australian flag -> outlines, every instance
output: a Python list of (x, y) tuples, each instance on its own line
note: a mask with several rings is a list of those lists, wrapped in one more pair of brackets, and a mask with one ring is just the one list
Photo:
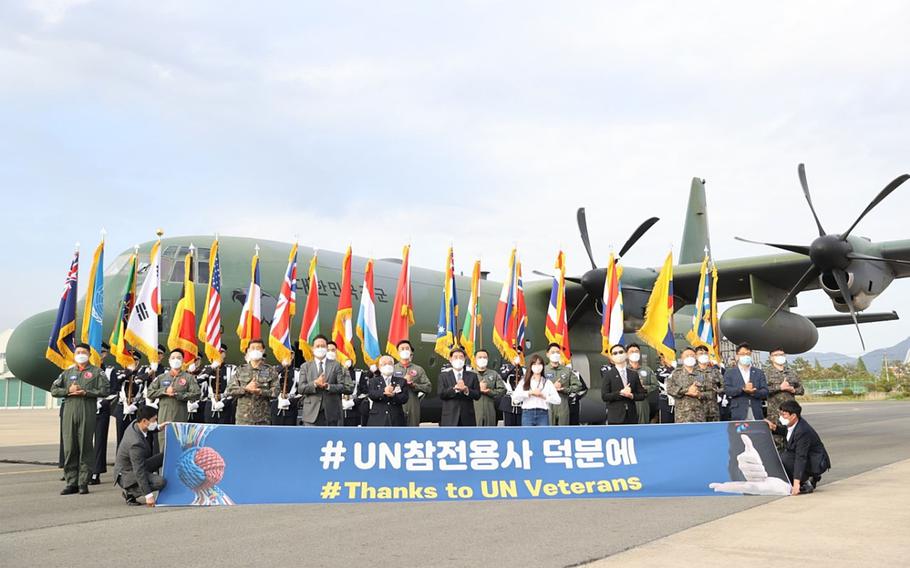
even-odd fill
[(76, 336), (76, 310), (78, 275), (79, 253), (77, 249), (67, 275), (63, 292), (61, 297), (55, 322), (50, 335), (46, 352), (46, 358), (62, 369), (66, 369), (74, 364), (74, 355)]

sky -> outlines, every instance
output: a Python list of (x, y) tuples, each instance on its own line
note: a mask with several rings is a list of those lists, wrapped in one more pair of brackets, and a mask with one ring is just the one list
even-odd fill
[[(510, 247), (518, 245), (525, 268), (549, 271), (561, 246), (571, 275), (590, 268), (575, 223), (575, 209), (586, 206), (594, 254), (600, 264), (649, 215), (662, 219), (623, 259), (629, 266), (657, 266), (680, 238), (691, 178), (705, 177), (714, 257), (721, 259), (773, 252), (732, 238), (808, 244), (817, 233), (797, 180), (796, 165), (805, 161), (816, 208), (828, 231), (844, 230), (886, 182), (910, 169), (910, 82), (907, 2), (635, 2), (260, 2), (158, 1), (29, 0), (0, 3), (0, 192), (5, 202), (0, 253), (0, 330), (56, 305), (75, 241), (88, 250), (106, 228), (109, 259), (163, 227), (168, 235), (211, 233), (274, 239), (339, 251), (350, 243), (358, 256), (397, 257), (404, 242), (413, 241), (412, 263), (442, 270), (448, 245), (454, 242), (456, 268), (467, 273), (478, 256), (494, 280), (504, 272)], [(868, 349), (891, 345), (910, 335), (909, 282), (897, 280), (873, 305), (872, 311), (896, 310), (907, 320), (863, 326)], [(877, 241), (910, 238), (905, 220), (910, 201), (910, 183), (864, 219), (856, 232)], [(822, 329), (816, 351), (860, 352), (854, 328)], [(799, 314), (834, 313), (828, 297), (818, 290), (800, 295)]]

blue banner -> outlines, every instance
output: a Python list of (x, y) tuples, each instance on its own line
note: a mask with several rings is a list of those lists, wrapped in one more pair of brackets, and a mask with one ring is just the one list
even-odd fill
[(758, 421), (663, 425), (478, 428), (324, 428), (179, 424), (167, 425), (163, 474), (168, 483), (157, 499), (158, 506), (293, 503), (409, 501), (452, 501), (505, 499), (553, 499), (700, 496), (741, 494), (788, 495), (791, 488), (765, 422)]

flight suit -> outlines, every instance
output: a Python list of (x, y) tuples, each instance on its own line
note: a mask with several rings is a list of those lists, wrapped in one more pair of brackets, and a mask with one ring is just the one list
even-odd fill
[[(198, 401), (201, 395), (197, 380), (193, 375), (183, 370), (176, 372), (170, 370), (159, 375), (147, 388), (147, 397), (151, 400), (158, 399), (158, 424), (173, 422), (186, 422), (188, 417), (186, 401)], [(157, 436), (160, 450), (164, 450), (165, 431), (161, 428)], [(169, 387), (173, 387), (173, 397), (165, 394)]]
[[(107, 378), (99, 367), (88, 365), (81, 368), (75, 365), (61, 372), (51, 387), (51, 395), (58, 398), (65, 398), (66, 402), (63, 408), (62, 424), (63, 428), (64, 474), (67, 487), (87, 486), (94, 462), (93, 439), (95, 430), (97, 407), (97, 399), (108, 395), (110, 388)], [(73, 383), (85, 391), (85, 396), (73, 396), (68, 394), (68, 390)]]
[(650, 423), (651, 409), (651, 405), (650, 401), (654, 394), (659, 390), (659, 386), (657, 378), (653, 371), (649, 367), (640, 366), (634, 369), (630, 364), (629, 368), (638, 373), (640, 381), (646, 392), (647, 397), (643, 400), (635, 402), (638, 419), (638, 424), (646, 424)]
[(478, 377), (478, 383), (485, 382), (490, 391), (488, 392), (481, 392), (481, 397), (474, 401), (474, 408), (475, 412), (476, 426), (497, 426), (496, 411), (496, 400), (502, 397), (506, 392), (505, 384), (499, 374), (495, 370), (487, 369), (482, 372), (474, 370)]
[[(779, 370), (770, 363), (764, 369), (768, 385), (767, 412), (767, 419), (776, 423), (779, 417), (779, 410), (782, 403), (789, 400), (795, 400), (795, 395), (804, 395), (804, 388), (795, 370), (790, 365), (785, 365), (783, 369)], [(786, 437), (774, 436), (775, 445), (781, 450), (785, 449), (787, 442)], [(780, 389), (781, 384), (786, 381), (795, 389), (795, 394)]]
[[(255, 368), (248, 364), (243, 365), (235, 371), (227, 388), (227, 394), (235, 399), (235, 416), (236, 424), (243, 425), (268, 425), (270, 421), (270, 400), (279, 394), (279, 378), (276, 369), (262, 362), (259, 367)], [(247, 385), (254, 380), (259, 385), (260, 394), (250, 393), (244, 390)]]
[(580, 380), (576, 377), (572, 369), (560, 363), (556, 367), (552, 363), (547, 364), (543, 372), (544, 377), (554, 383), (559, 382), (564, 389), (558, 392), (561, 400), (559, 405), (550, 405), (549, 410), (549, 425), (570, 425), (569, 395), (580, 392), (581, 388)]
[(432, 391), (432, 384), (425, 371), (421, 366), (411, 363), (405, 365), (399, 362), (394, 365), (394, 374), (399, 374), (404, 377), (406, 381), (410, 381), (409, 386), (410, 390), (408, 398), (406, 402), (403, 406), (405, 414), (407, 418), (407, 425), (415, 427), (420, 425), (420, 400), (419, 393), (426, 395)]
[(718, 367), (709, 365), (704, 368), (698, 367), (698, 371), (702, 373), (705, 386), (714, 390), (714, 396), (703, 401), (705, 406), (705, 421), (710, 422), (719, 421), (719, 408), (717, 400), (717, 396), (724, 392), (723, 376)]
[[(667, 381), (667, 393), (675, 399), (675, 423), (700, 422), (705, 422), (705, 400), (716, 397), (713, 387), (706, 386), (704, 375), (696, 368), (690, 372), (684, 367), (676, 368)], [(699, 396), (696, 398), (685, 395), (688, 389), (693, 383), (698, 385)]]

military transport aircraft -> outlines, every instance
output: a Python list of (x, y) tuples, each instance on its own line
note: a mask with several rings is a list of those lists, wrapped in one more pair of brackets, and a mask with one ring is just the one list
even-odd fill
[[(768, 243), (788, 253), (718, 261), (718, 301), (752, 300), (725, 310), (720, 321), (721, 333), (733, 342), (748, 341), (759, 351), (781, 346), (790, 354), (809, 351), (817, 341), (819, 328), (897, 319), (896, 312), (860, 314), (894, 279), (910, 276), (910, 240), (877, 243), (851, 233), (861, 219), (910, 176), (897, 177), (874, 198), (849, 229), (841, 234), (826, 234), (814, 211), (802, 165), (799, 166), (799, 178), (820, 234), (809, 246)], [(600, 312), (606, 270), (596, 264), (589, 240), (584, 209), (578, 211), (579, 230), (593, 269), (578, 277), (567, 278), (566, 292), (573, 366), (590, 382), (592, 391), (581, 403), (582, 422), (603, 422), (604, 408), (599, 396), (601, 355)], [(251, 255), (256, 244), (260, 247), (263, 335), (271, 321), (291, 244), (235, 237), (221, 237), (222, 311), (229, 361), (241, 361), (235, 329), (249, 284)], [(685, 333), (690, 329), (704, 251), (710, 246), (704, 180), (693, 178), (684, 230), (674, 277), (676, 346), (686, 345)], [(25, 382), (47, 390), (59, 371), (43, 357), (56, 312), (52, 310), (32, 316), (18, 326), (8, 342), (7, 357), (11, 372)], [(183, 260), (191, 244), (197, 245), (197, 307), (204, 303), (211, 236), (162, 238), (162, 291), (161, 344), (165, 341), (183, 284)], [(445, 361), (434, 353), (442, 272), (413, 267), (411, 271), (415, 324), (411, 329), (416, 363), (424, 366), (433, 381)], [(645, 307), (659, 270), (625, 266), (623, 284), (626, 341), (631, 341), (643, 322)], [(319, 250), (321, 331), (330, 332), (340, 292), (342, 253)], [(529, 321), (525, 352), (541, 351), (547, 346), (544, 332), (551, 280), (524, 282)], [(399, 259), (382, 259), (374, 264), (380, 344), (384, 344), (400, 266)], [(108, 336), (117, 316), (119, 298), (128, 270), (129, 249), (118, 256), (105, 270), (104, 283), (107, 294), (104, 317), (105, 332)], [(805, 317), (791, 312), (799, 292), (820, 288), (830, 297), (838, 314)], [(481, 312), (492, 322), (502, 284), (483, 280), (480, 289)], [(298, 301), (307, 291), (306, 270), (314, 250), (300, 246), (298, 260)], [(366, 258), (352, 258), (353, 300), (358, 303)], [(647, 219), (618, 251), (621, 258), (658, 219)], [(439, 400), (432, 395), (423, 401), (424, 415), (429, 421), (439, 417)], [(152, 241), (140, 245), (140, 281), (147, 267)], [(470, 292), (470, 277), (457, 277), (457, 288), (464, 299)], [(483, 326), (482, 346), (492, 347), (492, 326)], [(298, 315), (292, 333), (295, 338), (301, 322)], [(655, 352), (645, 350), (653, 366)]]

